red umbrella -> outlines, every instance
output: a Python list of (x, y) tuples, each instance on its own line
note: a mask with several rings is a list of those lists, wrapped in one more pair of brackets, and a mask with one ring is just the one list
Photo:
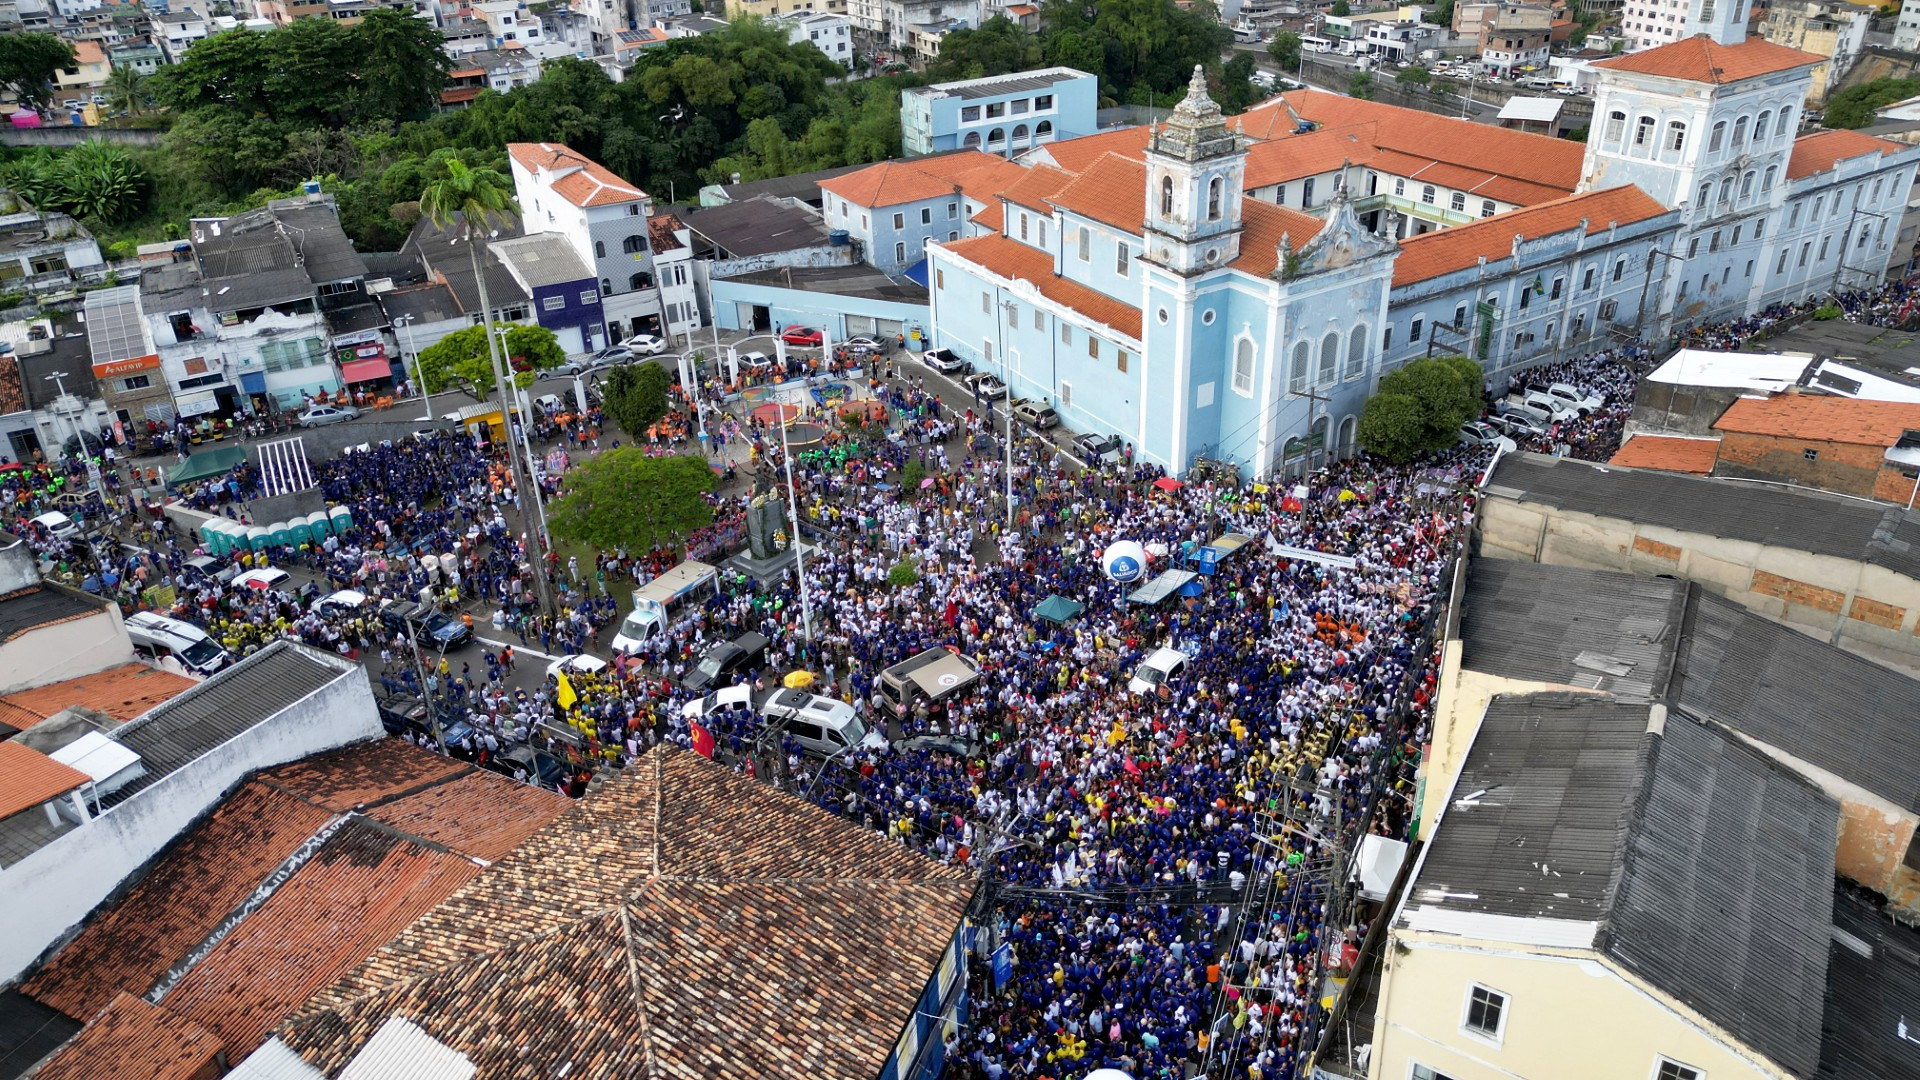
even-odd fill
[(1182, 481), (1169, 477), (1162, 477), (1153, 482), (1153, 487), (1166, 491), (1172, 491), (1180, 489), (1183, 485)]

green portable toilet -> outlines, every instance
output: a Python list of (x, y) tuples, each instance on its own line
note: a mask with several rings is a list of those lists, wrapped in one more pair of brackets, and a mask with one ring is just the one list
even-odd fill
[(297, 516), (286, 521), (286, 526), (289, 536), (289, 542), (293, 545), (307, 545), (311, 540), (311, 529), (308, 520), (305, 516)]
[(293, 542), (291, 533), (287, 522), (283, 521), (272, 522), (268, 527), (268, 544), (273, 547), (283, 547), (290, 546)]
[(309, 532), (313, 542), (317, 544), (323, 542), (330, 534), (331, 530), (327, 510), (318, 510), (308, 515), (306, 519), (309, 527)]
[(328, 513), (332, 532), (336, 535), (343, 535), (352, 530), (354, 526), (351, 509), (346, 506), (342, 505), (331, 508)]
[(244, 547), (252, 551), (264, 551), (269, 545), (269, 529), (263, 526), (256, 525), (247, 528)]

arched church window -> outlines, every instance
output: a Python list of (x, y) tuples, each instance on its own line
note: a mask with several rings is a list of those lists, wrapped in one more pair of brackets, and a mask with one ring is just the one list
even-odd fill
[(1317, 380), (1322, 385), (1331, 384), (1336, 379), (1341, 337), (1337, 331), (1332, 331), (1324, 337), (1322, 342)]
[(1685, 142), (1686, 125), (1678, 121), (1670, 121), (1667, 127), (1666, 151), (1677, 153), (1683, 151)]
[(1633, 143), (1634, 148), (1647, 148), (1653, 141), (1656, 122), (1651, 116), (1642, 116), (1636, 122)]
[(1724, 148), (1727, 129), (1727, 122), (1723, 120), (1715, 123), (1711, 131), (1709, 146), (1709, 153), (1718, 153)]
[(1783, 137), (1789, 132), (1792, 110), (1788, 108), (1783, 108), (1778, 116), (1774, 134), (1775, 138)]
[(1695, 202), (1696, 206), (1705, 206), (1710, 202), (1711, 196), (1711, 183), (1707, 182), (1700, 185)]
[(1292, 393), (1303, 393), (1307, 387), (1310, 346), (1302, 340), (1295, 345), (1290, 367), (1289, 380), (1289, 388)]
[(1774, 187), (1777, 176), (1778, 170), (1777, 166), (1770, 166), (1765, 172), (1763, 181), (1760, 189), (1763, 193), (1769, 191)]
[(1219, 220), (1222, 215), (1222, 211), (1224, 188), (1224, 178), (1216, 177), (1209, 182), (1208, 201), (1208, 220)]
[(1255, 358), (1255, 347), (1251, 339), (1243, 337), (1237, 342), (1232, 377), (1232, 387), (1235, 393), (1245, 397), (1253, 394)]
[(1365, 324), (1361, 324), (1351, 331), (1349, 338), (1346, 373), (1346, 378), (1350, 380), (1360, 378), (1365, 372), (1367, 364), (1367, 354), (1370, 338), (1369, 328)]
[(1617, 147), (1624, 135), (1627, 116), (1623, 111), (1615, 110), (1610, 112), (1607, 120), (1603, 138), (1606, 145)]
[(1755, 171), (1747, 171), (1741, 181), (1740, 197), (1743, 202), (1749, 199), (1753, 194), (1757, 175)]
[(1731, 175), (1721, 180), (1719, 192), (1719, 201), (1722, 203), (1730, 203), (1732, 198), (1734, 179)]
[(1769, 110), (1758, 115), (1753, 131), (1753, 138), (1756, 143), (1765, 143), (1769, 136), (1769, 126), (1773, 113)]
[(1162, 178), (1161, 191), (1161, 214), (1170, 216), (1173, 212), (1174, 194), (1174, 185), (1171, 177), (1167, 176)]
[(1749, 118), (1742, 115), (1734, 124), (1732, 145), (1736, 150), (1746, 144), (1747, 138)]

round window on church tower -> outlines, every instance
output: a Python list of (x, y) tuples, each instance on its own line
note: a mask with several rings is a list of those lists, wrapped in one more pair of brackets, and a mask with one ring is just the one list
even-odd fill
[(1208, 249), (1205, 256), (1206, 262), (1210, 265), (1216, 263), (1219, 258), (1219, 253), (1218, 249)]
[(1204, 325), (1211, 325), (1215, 322), (1216, 315), (1214, 309), (1208, 309), (1201, 315), (1201, 320)]
[(1160, 307), (1157, 311), (1157, 318), (1159, 323), (1163, 325), (1167, 324), (1169, 320), (1169, 313), (1168, 309), (1164, 307)]

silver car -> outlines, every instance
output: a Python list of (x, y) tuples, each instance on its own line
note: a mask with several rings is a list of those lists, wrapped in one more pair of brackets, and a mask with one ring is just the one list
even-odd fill
[(360, 415), (358, 409), (348, 406), (311, 405), (299, 416), (297, 422), (301, 427), (310, 428), (345, 422), (355, 419)]

